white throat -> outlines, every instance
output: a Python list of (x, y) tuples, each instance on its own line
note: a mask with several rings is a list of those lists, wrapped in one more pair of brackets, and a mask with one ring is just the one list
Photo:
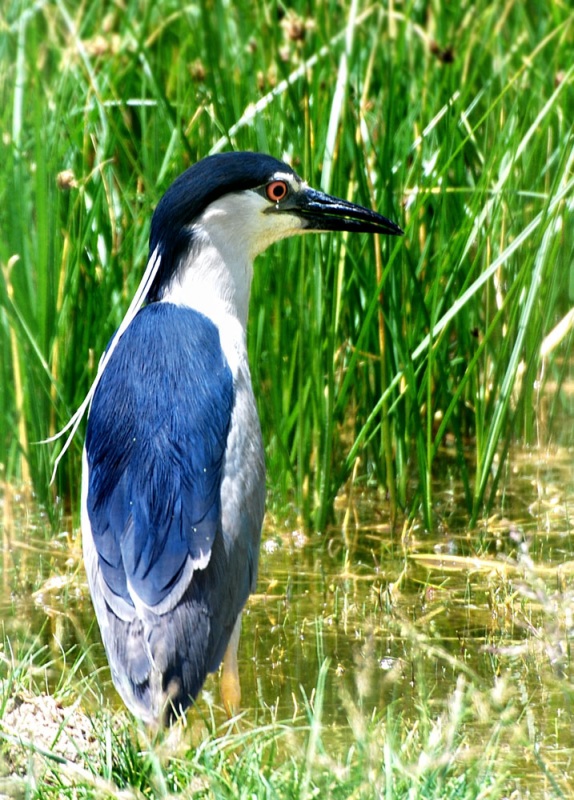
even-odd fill
[(213, 239), (205, 229), (199, 228), (194, 231), (194, 244), (180, 265), (178, 273), (161, 300), (195, 309), (209, 318), (217, 325), (226, 318), (231, 317), (237, 320), (243, 330), (246, 329), (251, 285), (253, 274), (253, 260), (239, 248), (234, 250)]

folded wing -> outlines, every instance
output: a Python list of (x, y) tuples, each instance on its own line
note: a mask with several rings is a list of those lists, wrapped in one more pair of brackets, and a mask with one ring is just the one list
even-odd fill
[(112, 593), (132, 603), (139, 598), (149, 608), (164, 603), (175, 591), (188, 566), (206, 567), (220, 517), (219, 489), (233, 402), (232, 376), (222, 352), (216, 327), (198, 312), (166, 303), (149, 305), (140, 311), (123, 337), (99, 385), (91, 408), (86, 444), (89, 472), (88, 511), (102, 574)]

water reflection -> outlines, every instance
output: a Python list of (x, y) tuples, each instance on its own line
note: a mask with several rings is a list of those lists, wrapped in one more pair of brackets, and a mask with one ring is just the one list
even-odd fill
[[(396, 703), (405, 722), (416, 718), (417, 697), (432, 697), (438, 708), (451, 695), (461, 672), (479, 688), (494, 691), (502, 677), (523, 699), (534, 735), (558, 766), (566, 762), (568, 749), (574, 747), (571, 708), (574, 680), (568, 646), (574, 629), (572, 571), (556, 568), (574, 557), (569, 508), (574, 500), (574, 475), (571, 453), (565, 449), (550, 460), (530, 451), (513, 455), (513, 471), (501, 492), (497, 512), (476, 531), (469, 532), (453, 487), (436, 486), (437, 510), (443, 520), (439, 532), (432, 535), (414, 526), (404, 535), (393, 534), (377, 493), (354, 494), (352, 515), (341, 498), (340, 524), (322, 535), (303, 536), (299, 531), (265, 529), (257, 594), (252, 597), (245, 614), (240, 652), (243, 698), (247, 719), (254, 723), (272, 718), (287, 719), (302, 714), (306, 701), (312, 702), (321, 666), (329, 660), (322, 717), (334, 740), (344, 739), (349, 722), (349, 703), (380, 712)], [(47, 521), (31, 504), (15, 500), (4, 524), (0, 605), (6, 641), (5, 662), (33, 652), (38, 663), (48, 663), (49, 690), (60, 686), (66, 670), (92, 687), (85, 697), (85, 704), (107, 702), (122, 707), (111, 682), (90, 601), (82, 563), (79, 535), (65, 519), (59, 535), (46, 537)], [(206, 685), (207, 696), (219, 703), (216, 679), (211, 677)], [(343, 530), (343, 521), (352, 518), (361, 523)], [(483, 733), (477, 725), (477, 743)]]

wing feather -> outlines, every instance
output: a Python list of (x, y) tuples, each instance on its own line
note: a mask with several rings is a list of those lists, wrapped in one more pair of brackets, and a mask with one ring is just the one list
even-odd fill
[(234, 398), (232, 375), (221, 348), (218, 331), (212, 322), (198, 312), (168, 303), (155, 303), (142, 308), (124, 334), (97, 387), (90, 412), (86, 441), (89, 476), (87, 507), (101, 574), (112, 593), (133, 604), (134, 597), (148, 607), (172, 607), (186, 588), (180, 585), (193, 568), (206, 567), (221, 518), (220, 492), (222, 472)]

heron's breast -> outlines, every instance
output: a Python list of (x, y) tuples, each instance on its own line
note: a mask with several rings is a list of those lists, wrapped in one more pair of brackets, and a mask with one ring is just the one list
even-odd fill
[(225, 457), (221, 490), (222, 526), (224, 533), (233, 539), (258, 549), (264, 512), (265, 494), (265, 470), (264, 451), (260, 425), (252, 389), (248, 367), (246, 363), (236, 374), (234, 385), (234, 404)]

